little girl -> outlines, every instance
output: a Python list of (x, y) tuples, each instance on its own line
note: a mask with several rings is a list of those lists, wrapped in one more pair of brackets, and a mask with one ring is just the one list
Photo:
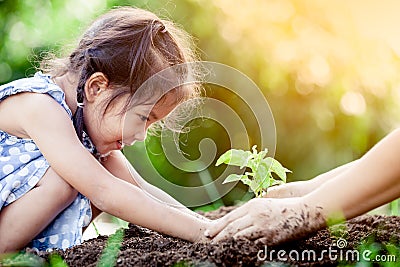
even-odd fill
[[(87, 30), (76, 49), (66, 58), (49, 60), (43, 68), (46, 74), (36, 73), (34, 77), (17, 80), (0, 87), (0, 253), (14, 251), (28, 246), (43, 250), (50, 248), (66, 248), (80, 243), (83, 229), (101, 210), (125, 220), (160, 232), (191, 241), (203, 240), (204, 231), (210, 222), (184, 207), (164, 192), (144, 182), (121, 153), (123, 146), (145, 138), (147, 127), (167, 116), (179, 103), (197, 95), (196, 85), (179, 86), (165, 93), (162, 88), (147, 88), (138, 92), (138, 88), (149, 78), (163, 69), (195, 60), (182, 31), (147, 11), (126, 7), (113, 10), (98, 18)], [(195, 70), (183, 69), (182, 73), (172, 73), (179, 79)]]

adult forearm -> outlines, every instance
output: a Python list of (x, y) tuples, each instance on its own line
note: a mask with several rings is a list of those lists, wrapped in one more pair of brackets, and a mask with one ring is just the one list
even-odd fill
[(268, 189), (268, 190), (264, 197), (273, 198), (278, 198), (299, 197), (304, 196), (316, 189), (326, 182), (332, 179), (350, 168), (356, 161), (354, 161), (338, 167), (332, 170), (319, 175), (312, 179), (304, 181), (298, 181), (292, 182), (278, 186), (274, 186)]
[(341, 214), (348, 218), (355, 217), (390, 201), (400, 197), (400, 159), (399, 155), (400, 147), (400, 131), (395, 131), (385, 138), (359, 160), (346, 170), (323, 184), (304, 198), (307, 203), (318, 203), (322, 208), (324, 215), (328, 218)]
[(347, 170), (357, 162), (359, 160), (354, 160), (356, 161), (353, 161), (337, 167), (327, 172), (321, 174), (310, 180), (310, 186), (312, 190), (309, 191), (311, 191), (315, 189), (323, 184), (328, 181), (343, 173), (343, 172)]

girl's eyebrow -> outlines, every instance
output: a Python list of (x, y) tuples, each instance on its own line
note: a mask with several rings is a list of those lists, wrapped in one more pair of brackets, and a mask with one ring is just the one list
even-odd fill
[(152, 110), (150, 113), (150, 116), (152, 116), (154, 120), (158, 120), (158, 118)]

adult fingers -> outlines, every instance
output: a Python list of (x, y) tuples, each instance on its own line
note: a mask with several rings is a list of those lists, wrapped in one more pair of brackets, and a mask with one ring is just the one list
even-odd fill
[(227, 214), (223, 217), (215, 221), (204, 233), (205, 236), (209, 238), (213, 238), (214, 237), (218, 234), (228, 225), (232, 222), (241, 218), (245, 216), (247, 212), (247, 211), (243, 206), (234, 210)]
[(273, 186), (267, 189), (269, 190), (263, 192), (262, 195), (263, 198), (282, 198), (286, 196), (287, 194), (288, 189), (288, 185), (287, 184), (283, 184), (285, 185)]
[(259, 226), (254, 226), (253, 224), (253, 226), (245, 228), (240, 231), (239, 231), (233, 235), (233, 238), (237, 239), (240, 238), (245, 238), (250, 240), (254, 240), (266, 237), (264, 235), (263, 237), (263, 232), (260, 228)]
[(246, 216), (238, 219), (230, 223), (224, 228), (213, 238), (212, 242), (218, 242), (225, 239), (232, 237), (238, 232), (239, 232), (252, 226), (252, 220)]
[(269, 238), (265, 237), (260, 237), (262, 238), (259, 238), (256, 240), (255, 241), (256, 244), (262, 244), (269, 245), (271, 243)]

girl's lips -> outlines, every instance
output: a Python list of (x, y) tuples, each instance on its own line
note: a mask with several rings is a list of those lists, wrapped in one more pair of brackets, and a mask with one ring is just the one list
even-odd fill
[(116, 142), (117, 146), (117, 150), (121, 150), (123, 147), (123, 145), (121, 141), (118, 141)]

